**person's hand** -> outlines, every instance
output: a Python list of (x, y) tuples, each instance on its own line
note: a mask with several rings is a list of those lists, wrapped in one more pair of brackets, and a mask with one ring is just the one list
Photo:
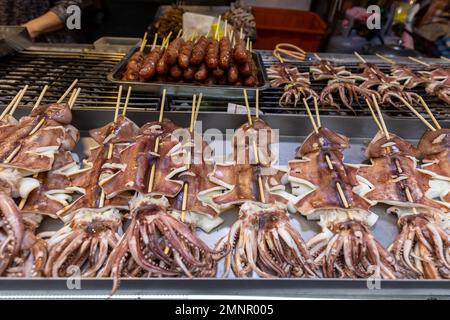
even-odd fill
[(31, 39), (33, 40), (40, 35), (40, 33), (37, 29), (37, 27), (33, 20), (31, 20), (22, 25), (22, 26), (26, 28)]

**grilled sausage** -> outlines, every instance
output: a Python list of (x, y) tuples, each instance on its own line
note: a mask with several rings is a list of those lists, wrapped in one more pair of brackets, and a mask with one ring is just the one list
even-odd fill
[(170, 68), (170, 76), (174, 79), (180, 79), (183, 74), (183, 70), (176, 64)]
[(208, 70), (205, 64), (201, 64), (198, 70), (195, 74), (194, 76), (195, 80), (200, 81), (204, 81), (208, 76)]
[(250, 75), (250, 76), (244, 79), (244, 85), (247, 86), (252, 87), (256, 86), (257, 82), (255, 77), (252, 75)]
[(246, 49), (246, 45), (244, 40), (242, 39), (238, 39), (234, 49), (234, 59), (239, 65), (248, 61), (248, 53)]
[(196, 72), (196, 68), (193, 66), (188, 66), (183, 72), (183, 77), (186, 81), (190, 81), (194, 79), (194, 76)]
[(227, 73), (227, 79), (230, 84), (234, 84), (238, 80), (239, 74), (238, 68), (234, 62), (233, 60), (230, 64), (230, 66)]
[(156, 72), (157, 70), (158, 75), (163, 76), (167, 74), (168, 72), (168, 66), (166, 62), (165, 63), (166, 57), (167, 50), (166, 50), (159, 60), (156, 67)]
[(205, 36), (202, 36), (196, 43), (193, 48), (192, 53), (190, 59), (190, 64), (195, 65), (200, 65), (203, 61), (205, 57), (206, 51), (209, 41)]
[(252, 74), (251, 65), (249, 62), (246, 62), (246, 63), (239, 65), (239, 72), (243, 77), (247, 77), (251, 75)]
[(219, 43), (219, 67), (225, 70), (228, 69), (230, 65), (231, 55), (231, 45), (230, 40), (226, 37), (222, 37), (222, 38)]
[(165, 59), (166, 65), (170, 66), (174, 65), (177, 61), (180, 49), (181, 46), (183, 42), (182, 38), (177, 38), (171, 42), (168, 46), (166, 50)]
[(207, 47), (206, 56), (206, 64), (209, 69), (213, 69), (217, 68), (219, 61), (219, 42), (216, 40), (211, 40)]
[(180, 68), (185, 69), (189, 67), (189, 62), (192, 54), (193, 46), (193, 42), (189, 40), (184, 43), (183, 44), (180, 49), (180, 51), (178, 57), (178, 64)]
[(144, 57), (144, 54), (140, 51), (136, 51), (130, 58), (127, 63), (126, 69), (125, 70), (122, 76), (122, 80), (133, 81), (135, 81), (139, 79), (139, 71), (142, 65)]
[(159, 47), (154, 49), (145, 57), (142, 66), (139, 72), (139, 78), (141, 81), (145, 81), (151, 78), (155, 75), (156, 71), (156, 65), (161, 57), (162, 53), (162, 51)]

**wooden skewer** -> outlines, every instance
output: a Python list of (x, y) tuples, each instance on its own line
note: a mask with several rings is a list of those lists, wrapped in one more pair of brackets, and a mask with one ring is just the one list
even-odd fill
[(142, 52), (143, 52), (146, 44), (148, 40), (147, 39), (147, 34), (148, 36), (147, 32), (145, 32), (143, 38), (142, 38), (140, 47), (139, 51)]
[(126, 98), (123, 110), (122, 112), (122, 116), (125, 116), (126, 114), (129, 101), (132, 89), (131, 85), (130, 87), (129, 85)]
[(154, 39), (152, 45), (151, 50), (154, 50), (157, 42), (158, 37), (158, 33), (156, 33), (154, 37)]
[(385, 132), (383, 130), (383, 128), (378, 119), (371, 105), (369, 100), (367, 98), (365, 99), (367, 106), (368, 106), (374, 120), (376, 124), (381, 132)]
[(216, 28), (214, 38), (216, 40), (220, 40), (218, 39), (219, 37), (219, 31), (221, 20), (221, 16), (219, 15)]
[(355, 50), (354, 53), (361, 62), (366, 63), (368, 62), (357, 52)]
[(240, 31), (239, 39), (243, 39), (243, 26), (242, 28), (241, 26)]
[(45, 94), (49, 87), (48, 85), (45, 85), (38, 98), (35, 104), (32, 109), (32, 110), (39, 106), (42, 100), (45, 95)]
[(181, 28), (178, 33), (176, 37), (177, 38), (178, 38), (182, 35), (183, 31), (183, 29)]
[(442, 129), (442, 128), (436, 119), (426, 103), (423, 98), (419, 95), (419, 99), (424, 108), (427, 112), (431, 119), (437, 129)]
[(435, 131), (436, 129), (420, 114), (402, 97), (400, 96), (397, 97), (403, 102), (403, 104), (406, 106), (427, 126), (430, 130)]
[(192, 99), (191, 114), (189, 130), (191, 133), (193, 129), (193, 125), (196, 109), (196, 100), (197, 96), (194, 94)]
[(314, 131), (317, 135), (319, 133), (318, 128), (316, 124), (313, 116), (310, 109), (308, 104), (305, 98), (303, 98), (303, 102), (307, 111), (307, 113), (310, 119), (310, 121), (313, 126)]
[[(115, 110), (113, 123), (117, 123), (120, 106), (122, 94), (122, 90), (123, 88), (121, 84), (119, 87)], [(108, 151), (107, 158), (109, 161), (112, 157), (114, 148), (114, 144), (110, 143), (108, 147)], [(104, 206), (105, 198), (105, 194), (103, 189), (102, 189), (100, 197), (99, 206), (100, 209)]]
[(431, 65), (420, 60), (410, 56), (408, 58), (413, 61), (427, 67), (430, 67)]
[(336, 186), (339, 194), (343, 203), (345, 208), (349, 208), (349, 205), (342, 188), (339, 182), (336, 182)]
[(13, 115), (24, 96), (28, 88), (28, 85), (25, 85), (21, 92), (19, 96), (13, 105), (10, 111), (9, 110), (9, 115)]
[(223, 35), (226, 36), (227, 36), (227, 28), (228, 22), (229, 21), (225, 20), (224, 31)]
[(21, 95), (22, 89), (20, 89), (8, 105), (4, 110), (0, 116), (0, 120), (2, 120), (7, 113), (8, 115), (8, 113), (19, 97)]
[(75, 101), (74, 101), (77, 97), (78, 93), (78, 89), (81, 89), (79, 88), (73, 90), (71, 95), (68, 101), (68, 105), (71, 110), (73, 106), (73, 105)]
[(253, 125), (251, 114), (250, 107), (248, 99), (248, 97), (246, 89), (243, 90), (244, 94), (244, 98), (247, 110), (248, 122), (250, 126), (254, 126)]
[(313, 54), (316, 59), (320, 61), (322, 60), (318, 54), (316, 53)]
[(322, 127), (321, 126), (321, 123), (319, 111), (318, 102), (316, 97), (314, 95), (313, 98), (315, 108), (317, 124), (318, 128)]
[(390, 136), (385, 123), (382, 115), (381, 110), (376, 99), (375, 95), (372, 95), (372, 99), (374, 103), (375, 107), (377, 111), (381, 126), (385, 135), (387, 139), (390, 139)]
[(197, 106), (195, 115), (194, 120), (194, 125), (195, 127), (195, 122), (198, 116), (199, 111), (202, 99), (203, 94), (201, 93), (200, 92), (199, 97), (197, 101)]
[(250, 40), (247, 36), (246, 45), (246, 50), (250, 50), (250, 44), (249, 46)]
[(393, 65), (397, 64), (396, 63), (395, 61), (384, 56), (380, 54), (376, 53), (376, 56), (385, 61)]
[(450, 62), (450, 59), (446, 57), (442, 56), (440, 58), (445, 61)]
[[(155, 163), (153, 163), (151, 169), (149, 181), (148, 190), (147, 188), (148, 193), (151, 193), (153, 189), (154, 180), (155, 172), (156, 168)], [(160, 111), (159, 120), (160, 124), (163, 120), (164, 110), (165, 99), (166, 93), (166, 89), (164, 89), (163, 92), (161, 103), (161, 107)], [(154, 152), (157, 153), (159, 150), (159, 145), (160, 139), (158, 136), (155, 142)]]
[(77, 83), (78, 81), (78, 79), (75, 79), (69, 87), (58, 100), (57, 103), (61, 103), (72, 90)]
[[(266, 202), (265, 197), (262, 179), (260, 175), (258, 175), (258, 183), (260, 195), (261, 202), (264, 203)], [(253, 126), (253, 121), (252, 123), (250, 108), (247, 93), (245, 88), (244, 90), (244, 95), (247, 111), (247, 113), (249, 121), (250, 126)], [(259, 162), (259, 157), (258, 152), (257, 145), (255, 140), (253, 140), (253, 149), (254, 157), (257, 165)]]
[(255, 102), (256, 112), (255, 114), (256, 118), (259, 118), (259, 90), (260, 89), (256, 88), (255, 95)]

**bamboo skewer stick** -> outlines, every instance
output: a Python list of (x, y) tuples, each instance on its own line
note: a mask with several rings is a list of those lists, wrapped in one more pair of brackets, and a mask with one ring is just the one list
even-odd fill
[(427, 112), (431, 119), (437, 129), (442, 129), (442, 128), (436, 119), (433, 114), (424, 100), (420, 95), (419, 98), (419, 99), (424, 108)]
[(365, 99), (367, 106), (368, 106), (372, 116), (375, 122), (379, 129), (379, 131), (383, 132), (383, 128), (378, 119), (371, 105), (369, 100), (367, 98)]
[(427, 126), (430, 130), (435, 131), (436, 129), (420, 114), (402, 97), (400, 96), (397, 97), (403, 102), (403, 104), (406, 106)]
[(124, 116), (124, 118), (126, 114), (129, 101), (132, 89), (131, 85), (130, 87), (129, 85), (126, 98), (123, 110), (122, 112), (122, 116)]
[(219, 31), (221, 20), (221, 16), (219, 15), (217, 23), (215, 32), (214, 37), (215, 40), (220, 40), (218, 39), (219, 37)]
[(24, 96), (28, 88), (28, 85), (25, 85), (23, 89), (21, 91), (19, 96), (16, 100), (11, 109), (9, 112), (9, 115), (13, 115)]
[[(244, 89), (244, 96), (246, 105), (248, 120), (249, 118), (249, 125), (253, 127), (253, 122), (251, 116), (250, 108), (246, 89)], [(258, 183), (260, 195), (261, 202), (264, 203), (266, 202), (265, 197), (262, 179), (260, 175), (258, 175)], [(255, 140), (253, 140), (253, 151), (256, 164), (259, 164), (259, 158), (257, 145)]]
[(396, 63), (395, 61), (380, 54), (376, 53), (376, 56), (385, 61), (393, 65), (397, 64)]
[(313, 99), (316, 115), (317, 124), (318, 128), (321, 128), (322, 125), (321, 124), (320, 116), (319, 111), (318, 102), (316, 97), (314, 95)]
[(151, 50), (154, 50), (155, 49), (158, 37), (158, 33), (156, 33), (154, 37), (154, 39), (152, 45)]
[(313, 127), (315, 133), (317, 134), (319, 133), (317, 125), (312, 114), (308, 104), (305, 98), (303, 98), (303, 102), (305, 106), (307, 113), (310, 119), (310, 121)]
[(22, 89), (20, 89), (8, 105), (4, 110), (0, 116), (0, 120), (2, 120), (6, 114), (8, 114), (10, 110), (13, 106), (17, 100), (20, 96), (22, 91)]
[(45, 94), (49, 87), (48, 85), (45, 85), (38, 98), (35, 104), (32, 109), (32, 110), (39, 106), (42, 100), (45, 95)]
[(81, 89), (82, 88), (78, 88), (74, 90), (68, 103), (70, 109), (72, 109), (76, 102), (80, 93)]
[(69, 87), (58, 100), (57, 103), (61, 103), (67, 96), (72, 90), (78, 82), (78, 79), (75, 79)]
[(442, 56), (440, 58), (445, 61), (450, 62), (450, 59), (446, 57)]
[(413, 57), (409, 56), (408, 58), (413, 61), (424, 66), (428, 67), (432, 66), (431, 65), (427, 63)]
[(364, 63), (368, 63), (367, 62), (358, 52), (354, 51), (354, 53), (359, 60)]
[[(121, 84), (119, 87), (116, 103), (115, 111), (114, 116), (114, 121), (113, 119), (114, 124), (117, 123), (119, 112), (123, 88)], [(110, 143), (108, 147), (107, 161), (108, 159), (109, 161), (112, 157), (114, 148), (114, 144)], [(102, 189), (100, 197), (99, 206), (100, 209), (104, 206), (105, 198), (105, 194), (103, 189)]]
[(255, 114), (256, 118), (259, 118), (259, 90), (260, 89), (256, 88), (255, 95), (255, 102), (256, 112)]
[(140, 47), (139, 51), (142, 52), (143, 52), (145, 47), (148, 40), (147, 39), (147, 34), (148, 36), (147, 32), (145, 32), (143, 38), (142, 38)]
[(382, 128), (385, 135), (387, 139), (390, 139), (390, 136), (385, 123), (382, 115), (381, 110), (376, 99), (375, 95), (372, 95), (372, 99), (375, 107), (378, 114), (379, 120), (380, 120), (381, 128)]
[[(148, 187), (147, 191), (149, 192), (147, 193), (151, 193), (153, 189), (156, 166), (153, 162), (151, 169)], [(166, 89), (164, 89), (163, 92), (159, 117), (159, 121), (160, 123), (163, 121), (164, 111), (165, 98), (166, 94)], [(159, 150), (160, 137), (157, 137), (155, 143), (154, 151), (156, 154)]]
[(198, 117), (198, 115), (202, 99), (203, 94), (201, 93), (200, 92), (197, 102), (197, 106), (195, 115), (194, 120), (194, 125), (195, 127), (195, 122)]

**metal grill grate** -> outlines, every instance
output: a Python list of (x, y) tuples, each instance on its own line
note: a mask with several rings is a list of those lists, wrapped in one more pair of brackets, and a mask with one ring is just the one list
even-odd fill
[[(19, 89), (27, 83), (30, 87), (20, 105), (24, 107), (32, 106), (44, 85), (48, 84), (50, 88), (43, 101), (44, 103), (55, 101), (75, 78), (79, 79), (79, 85), (82, 90), (75, 108), (113, 108), (116, 101), (117, 87), (105, 78), (122, 57), (116, 54), (86, 53), (77, 53), (47, 50), (49, 51), (26, 51), (7, 58), (0, 60), (0, 107), (8, 104)], [(283, 88), (271, 88), (261, 93), (260, 102), (260, 108), (263, 113), (270, 114), (306, 114), (306, 110), (302, 104), (280, 107), (278, 102), (283, 92)], [(427, 94), (423, 87), (412, 90), (423, 96), (438, 120), (450, 120), (450, 115), (447, 105), (435, 97)], [(130, 100), (129, 108), (157, 109), (161, 97), (154, 94), (133, 92)], [(226, 97), (222, 99), (203, 98), (202, 112), (227, 112), (228, 103), (244, 104), (243, 98), (231, 100)], [(168, 96), (167, 109), (174, 111), (182, 111), (191, 112), (191, 99), (174, 96)], [(353, 55), (321, 55), (325, 58), (331, 58), (339, 65), (345, 65), (350, 72), (358, 72), (358, 62)], [(330, 106), (321, 106), (322, 115), (349, 116), (355, 115), (344, 107), (338, 110)], [(393, 107), (384, 107), (384, 113), (392, 117), (405, 118), (413, 116), (408, 110), (399, 110)], [(279, 62), (272, 56), (270, 51), (261, 51), (264, 64), (267, 67)], [(375, 62), (383, 72), (389, 72), (390, 65), (377, 58), (373, 57), (366, 57), (369, 62)], [(371, 116), (365, 105), (359, 106), (355, 103), (354, 108), (357, 116)], [(288, 62), (297, 66), (300, 72), (309, 71), (311, 60), (303, 62)], [(319, 93), (326, 85), (326, 81), (312, 81), (312, 88)], [(423, 69), (424, 67), (407, 60), (400, 62), (407, 63), (412, 69)]]
[[(50, 86), (42, 102), (47, 103), (56, 101), (67, 88), (75, 79), (79, 79), (78, 86), (82, 88), (81, 93), (74, 108), (113, 108), (116, 102), (117, 92), (117, 86), (108, 82), (106, 76), (120, 59), (117, 55), (97, 54), (79, 54), (55, 52), (42, 52), (24, 51), (8, 58), (0, 60), (0, 107), (8, 104), (14, 96), (27, 83), (29, 87), (19, 107), (31, 107), (46, 84)], [(159, 104), (159, 97), (145, 94), (133, 93), (129, 103), (129, 108), (141, 108), (156, 109)]]

